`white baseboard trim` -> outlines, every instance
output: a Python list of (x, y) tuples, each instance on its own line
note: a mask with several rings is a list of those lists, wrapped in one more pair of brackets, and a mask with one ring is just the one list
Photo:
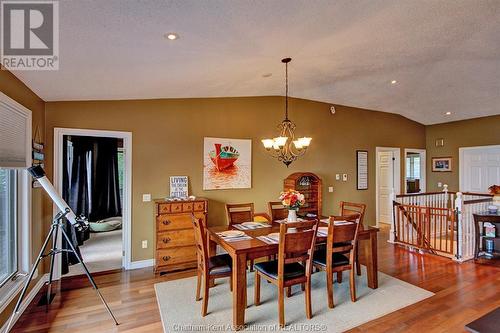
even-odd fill
[(137, 269), (143, 268), (150, 267), (154, 266), (155, 262), (154, 259), (145, 259), (147, 260), (143, 260), (130, 262), (129, 267), (127, 268), (128, 270)]
[[(17, 315), (13, 318), (13, 321), (11, 329), (15, 324), (19, 318), (24, 312), (33, 300), (40, 290), (48, 280), (48, 274), (45, 274), (41, 276), (41, 277), (35, 285), (25, 297)], [(8, 333), (6, 331), (8, 320), (11, 318), (9, 317), (0, 330), (0, 332)], [(17, 296), (16, 299), (17, 301)]]

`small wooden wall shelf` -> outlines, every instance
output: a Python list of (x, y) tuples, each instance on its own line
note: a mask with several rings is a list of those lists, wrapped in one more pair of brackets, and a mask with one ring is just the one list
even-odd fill
[(305, 172), (300, 172), (289, 175), (284, 181), (284, 190), (292, 189), (304, 194), (306, 203), (303, 207), (299, 209), (299, 214), (303, 215), (309, 213), (316, 214), (321, 217), (322, 213), (322, 182), (320, 178), (313, 173)]

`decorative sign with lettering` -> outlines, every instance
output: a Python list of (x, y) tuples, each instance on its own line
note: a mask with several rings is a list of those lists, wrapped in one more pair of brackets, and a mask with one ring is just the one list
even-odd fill
[(170, 197), (173, 198), (179, 198), (184, 199), (188, 198), (188, 177), (186, 176), (171, 176), (170, 179)]

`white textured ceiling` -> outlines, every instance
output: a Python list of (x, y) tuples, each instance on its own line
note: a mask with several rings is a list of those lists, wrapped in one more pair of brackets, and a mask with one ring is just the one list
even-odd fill
[[(46, 101), (116, 99), (278, 95), (283, 95), (283, 67), (279, 59), (288, 56), (293, 58), (290, 68), (290, 92), (292, 96), (397, 113), (425, 124), (436, 123), (496, 114), (500, 114), (500, 1), (476, 0), (334, 0), (263, 0), (259, 1), (225, 0), (134, 1), (130, 0), (74, 0), (60, 2), (60, 71), (14, 73)], [(177, 32), (181, 38), (173, 42), (163, 38), (164, 32)], [(262, 78), (264, 73), (272, 73), (272, 77)], [(392, 79), (399, 81), (396, 85), (389, 84)]]

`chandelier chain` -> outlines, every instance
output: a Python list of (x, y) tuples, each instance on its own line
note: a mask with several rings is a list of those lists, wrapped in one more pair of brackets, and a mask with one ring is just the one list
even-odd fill
[(285, 65), (285, 120), (288, 120), (288, 62), (286, 62)]

